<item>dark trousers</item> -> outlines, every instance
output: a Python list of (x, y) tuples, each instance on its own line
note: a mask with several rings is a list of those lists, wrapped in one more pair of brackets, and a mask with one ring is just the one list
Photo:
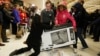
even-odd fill
[(28, 44), (28, 47), (22, 48), (18, 50), (17, 49), (16, 55), (21, 54), (32, 49), (33, 48), (35, 52), (30, 55), (31, 56), (38, 56), (40, 53), (40, 45), (29, 46)]
[(88, 24), (85, 24), (83, 30), (83, 35), (85, 39), (86, 37), (86, 35)]
[(83, 48), (87, 48), (88, 46), (85, 41), (82, 35), (82, 28), (77, 28), (77, 32), (75, 34), (76, 40), (76, 44), (73, 45), (74, 48), (77, 48), (78, 37), (79, 38), (82, 44)]
[(90, 30), (89, 35), (95, 34), (93, 33), (95, 29), (94, 30), (95, 26), (93, 24), (91, 27), (90, 25)]
[(2, 40), (3, 42), (7, 41), (6, 29), (4, 28), (2, 28), (1, 35)]
[(12, 23), (12, 34), (16, 35), (17, 33), (17, 23)]
[(94, 41), (99, 41), (100, 33), (100, 26), (96, 26), (95, 28), (94, 35)]

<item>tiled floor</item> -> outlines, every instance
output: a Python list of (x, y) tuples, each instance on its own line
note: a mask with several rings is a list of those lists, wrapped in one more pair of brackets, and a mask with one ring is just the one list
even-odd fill
[[(9, 52), (10, 54), (13, 50), (21, 48), (27, 46), (24, 44), (23, 43), (27, 37), (28, 33), (26, 33), (25, 36), (24, 35), (22, 39), (15, 39), (15, 36), (8, 36), (12, 39), (8, 40), (11, 42), (8, 43), (4, 43), (7, 45), (3, 47), (0, 47), (0, 56), (9, 56)], [(97, 53), (100, 52), (100, 42), (93, 42), (93, 40), (89, 37), (87, 38), (86, 39), (86, 40), (89, 46), (89, 48), (84, 50), (81, 50), (82, 47), (80, 41), (78, 44), (78, 54), (81, 56), (97, 56)], [(52, 53), (51, 51), (47, 51), (41, 52), (42, 53), (38, 56), (75, 56), (73, 52), (73, 49), (70, 47), (65, 47), (57, 49), (60, 51), (55, 51), (54, 53), (53, 51), (53, 55), (49, 55)], [(20, 55), (17, 56), (30, 56), (28, 55), (32, 53), (32, 51), (30, 51), (25, 53), (24, 53)]]

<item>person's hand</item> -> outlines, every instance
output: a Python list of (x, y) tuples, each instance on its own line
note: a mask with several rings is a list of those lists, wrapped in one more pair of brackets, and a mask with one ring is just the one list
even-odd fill
[(78, 29), (74, 28), (74, 32), (77, 32), (77, 30)]
[(13, 20), (10, 21), (13, 22)]

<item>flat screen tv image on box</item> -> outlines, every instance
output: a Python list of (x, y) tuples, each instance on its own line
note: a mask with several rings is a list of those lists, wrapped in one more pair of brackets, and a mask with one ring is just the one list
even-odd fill
[(65, 30), (63, 30), (51, 33), (52, 43), (58, 45), (59, 44), (63, 44), (69, 41), (68, 38), (67, 29)]

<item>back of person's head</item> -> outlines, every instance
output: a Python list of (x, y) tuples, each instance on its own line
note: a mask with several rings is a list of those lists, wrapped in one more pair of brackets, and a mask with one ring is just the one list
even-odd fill
[(14, 4), (15, 9), (16, 8), (19, 8), (20, 5), (18, 4)]
[(34, 14), (36, 11), (36, 7), (34, 6), (35, 7), (31, 7), (31, 10)]
[(36, 24), (40, 24), (41, 23), (41, 19), (40, 15), (36, 14), (33, 19), (34, 23)]
[(82, 4), (84, 4), (84, 0), (77, 0)]

